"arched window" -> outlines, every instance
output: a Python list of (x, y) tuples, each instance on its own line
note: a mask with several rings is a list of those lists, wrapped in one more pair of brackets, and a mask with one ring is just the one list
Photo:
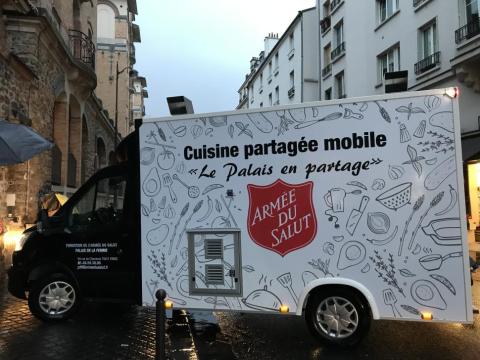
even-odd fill
[(100, 38), (115, 39), (115, 13), (111, 6), (104, 4), (98, 4), (97, 9), (97, 37)]

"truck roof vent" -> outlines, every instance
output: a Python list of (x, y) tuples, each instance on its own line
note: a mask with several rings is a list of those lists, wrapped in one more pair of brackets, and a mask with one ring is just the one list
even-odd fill
[(205, 271), (206, 285), (224, 285), (224, 268), (222, 264), (216, 265), (218, 264), (208, 264), (206, 265), (205, 266)]
[(205, 239), (204, 246), (205, 244), (205, 259), (210, 260), (219, 259), (223, 259), (223, 240), (221, 239)]

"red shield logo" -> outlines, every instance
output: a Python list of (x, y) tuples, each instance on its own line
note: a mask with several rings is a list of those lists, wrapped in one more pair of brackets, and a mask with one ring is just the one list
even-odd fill
[(279, 179), (268, 186), (247, 185), (249, 196), (248, 229), (251, 239), (260, 246), (275, 252), (282, 256), (308, 245), (315, 238), (317, 230), (317, 221), (312, 199), (313, 182), (309, 181), (301, 184), (291, 185)]

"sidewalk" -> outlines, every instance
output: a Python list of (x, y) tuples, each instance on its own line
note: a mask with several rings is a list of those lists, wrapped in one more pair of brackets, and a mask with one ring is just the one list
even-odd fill
[[(31, 315), (26, 302), (11, 296), (6, 289), (7, 276), (3, 269), (3, 264), (0, 260), (0, 360), (63, 360), (67, 359), (78, 360), (142, 360), (155, 358), (155, 309), (136, 306), (85, 303), (74, 317), (65, 322), (54, 324), (42, 322)], [(186, 316), (181, 316), (175, 324), (167, 323), (166, 346), (168, 359), (182, 360), (187, 359), (194, 360), (198, 358), (187, 321)]]

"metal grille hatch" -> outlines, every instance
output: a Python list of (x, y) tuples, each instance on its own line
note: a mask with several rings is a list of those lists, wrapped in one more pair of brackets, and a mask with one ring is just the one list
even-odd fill
[(205, 272), (206, 284), (209, 285), (224, 285), (224, 268), (223, 264), (209, 264), (205, 265)]
[(205, 259), (212, 260), (219, 259), (223, 259), (223, 240), (221, 239), (215, 239), (211, 238), (213, 239), (205, 239), (204, 245), (205, 247)]

